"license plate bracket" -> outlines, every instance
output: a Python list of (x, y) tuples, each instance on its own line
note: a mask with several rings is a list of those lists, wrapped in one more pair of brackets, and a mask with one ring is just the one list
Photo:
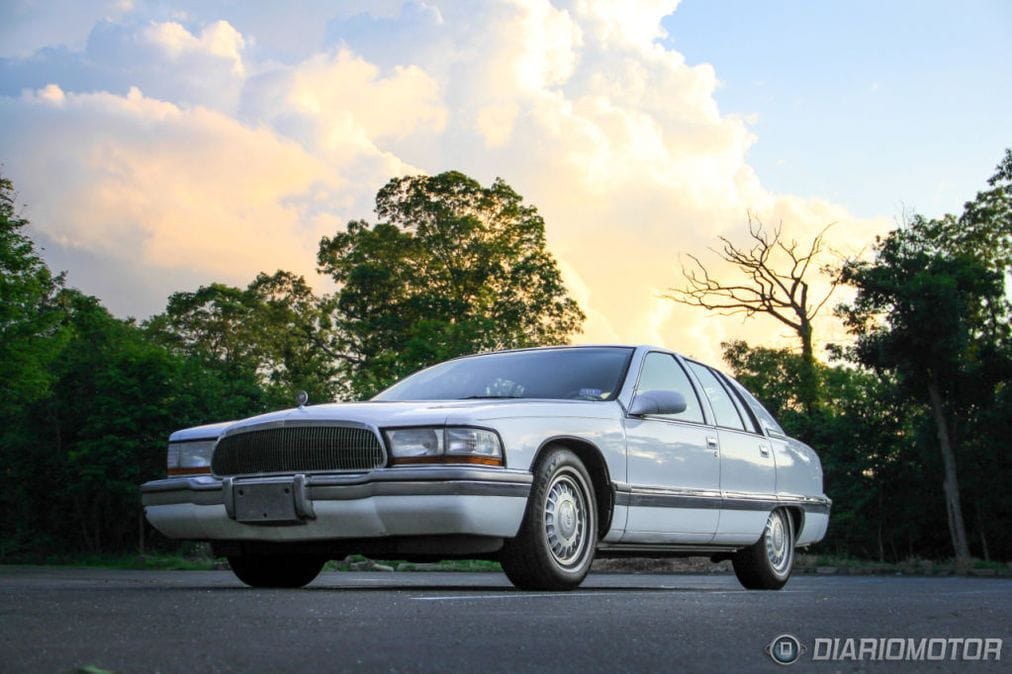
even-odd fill
[(295, 487), (293, 479), (278, 481), (250, 483), (237, 483), (233, 485), (236, 521), (245, 523), (268, 524), (296, 523), (300, 521), (295, 506)]

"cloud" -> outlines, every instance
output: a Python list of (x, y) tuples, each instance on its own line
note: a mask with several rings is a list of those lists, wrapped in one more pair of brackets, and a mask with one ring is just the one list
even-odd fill
[[(478, 4), (416, 1), (333, 12), (318, 2), (307, 5), (306, 16), (275, 16), (279, 30), (266, 37), (272, 16), (254, 7), (211, 2), (183, 4), (185, 19), (145, 5), (112, 21), (97, 21), (82, 52), (65, 45), (3, 63), (32, 92), (0, 98), (0, 156), (31, 209), (32, 222), (61, 249), (123, 262), (123, 275), (136, 274), (137, 259), (171, 274), (175, 285), (184, 269), (196, 280), (245, 281), (258, 271), (283, 267), (310, 271), (318, 239), (353, 217), (368, 216), (375, 191), (393, 175), (459, 169), (487, 183), (499, 175), (541, 210), (567, 283), (589, 316), (582, 341), (658, 342), (711, 361), (719, 359), (719, 341), (740, 335), (759, 343), (791, 343), (782, 326), (774, 322), (716, 318), (659, 297), (678, 282), (686, 253), (704, 254), (720, 235), (742, 240), (747, 210), (802, 241), (836, 221), (828, 236), (836, 248), (855, 250), (891, 223), (852, 217), (841, 205), (767, 191), (746, 160), (755, 138), (747, 119), (721, 114), (714, 96), (719, 76), (710, 65), (688, 66), (680, 54), (661, 45), (661, 19), (677, 8), (677, 2), (503, 0)], [(87, 277), (89, 270), (70, 267), (71, 279)], [(826, 320), (818, 328), (825, 335), (836, 329)]]
[(143, 32), (144, 38), (151, 44), (163, 50), (170, 59), (177, 60), (191, 55), (216, 57), (228, 61), (234, 74), (242, 76), (244, 69), (241, 53), (245, 45), (245, 39), (228, 21), (218, 20), (204, 27), (198, 36), (191, 33), (178, 22), (162, 22), (149, 25)]
[[(369, 144), (400, 139), (422, 132), (439, 136), (445, 125), (447, 112), (440, 99), (440, 86), (434, 79), (415, 66), (397, 66), (384, 73), (376, 66), (342, 48), (333, 53), (319, 54), (294, 67), (272, 69), (250, 82), (244, 98), (244, 114), (250, 118), (289, 128), (309, 146), (328, 152), (356, 139)], [(310, 131), (308, 135), (298, 132), (296, 128)]]
[[(317, 241), (350, 217), (362, 215), (368, 201), (357, 203), (353, 195), (372, 192), (392, 173), (411, 169), (369, 149), (344, 158), (345, 165), (337, 165), (306, 151), (300, 144), (264, 126), (248, 127), (221, 113), (204, 108), (184, 108), (145, 96), (138, 88), (123, 96), (102, 92), (85, 94), (67, 93), (54, 84), (16, 99), (0, 99), (0, 126), (11, 131), (0, 138), (0, 156), (18, 158), (12, 166), (21, 196), (30, 202), (29, 217), (47, 240), (60, 247), (63, 260), (73, 262), (72, 250), (80, 250), (82, 259), (122, 260), (124, 274), (136, 273), (137, 265), (168, 271), (187, 270), (195, 280), (245, 283), (257, 270), (292, 269), (312, 278)], [(160, 310), (160, 303), (140, 312), (131, 298), (105, 297), (110, 306), (144, 314)], [(104, 278), (109, 271), (70, 267), (72, 279)], [(132, 283), (126, 277), (120, 291), (129, 296)], [(164, 287), (165, 294), (179, 287)]]

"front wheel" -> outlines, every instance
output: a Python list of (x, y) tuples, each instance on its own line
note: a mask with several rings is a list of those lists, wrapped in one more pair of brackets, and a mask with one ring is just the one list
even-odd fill
[(506, 541), (501, 554), (501, 563), (506, 574), (517, 588), (532, 590), (571, 590), (580, 585), (589, 570), (594, 556), (597, 540), (596, 505), (591, 479), (579, 457), (569, 450), (557, 447), (548, 449), (535, 470), (532, 492), (518, 535)]
[(318, 557), (306, 555), (289, 555), (229, 555), (228, 560), (232, 571), (244, 584), (257, 588), (297, 588), (305, 586), (317, 577), (326, 561)]
[(758, 542), (749, 547), (736, 552), (732, 558), (733, 568), (740, 583), (747, 589), (776, 590), (782, 588), (790, 577), (794, 559), (795, 536), (792, 518), (785, 509), (777, 509), (770, 513), (762, 536)]

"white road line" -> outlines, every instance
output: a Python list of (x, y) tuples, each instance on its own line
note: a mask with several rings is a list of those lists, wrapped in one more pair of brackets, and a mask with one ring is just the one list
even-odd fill
[[(446, 601), (469, 600), (528, 598), (567, 597), (594, 597), (619, 595), (623, 596), (646, 595), (653, 595), (658, 594), (658, 590), (645, 590), (643, 591), (581, 592), (543, 593), (508, 593), (484, 595), (415, 596), (411, 599), (422, 601)], [(717, 594), (742, 594), (745, 590), (716, 591), (702, 589), (698, 590), (679, 590), (675, 588), (670, 588), (678, 590), (678, 594), (682, 594), (694, 592), (703, 592), (708, 595)]]
[(413, 597), (413, 599), (423, 601), (441, 601), (464, 600), (493, 599), (528, 598), (545, 597), (584, 596), (587, 594), (579, 595), (574, 595), (571, 593), (547, 593), (525, 594), (511, 594), (487, 595), (464, 595), (442, 596), (421, 596)]

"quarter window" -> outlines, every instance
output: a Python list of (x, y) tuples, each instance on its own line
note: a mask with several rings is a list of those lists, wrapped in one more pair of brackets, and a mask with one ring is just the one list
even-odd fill
[(716, 425), (732, 429), (745, 430), (745, 426), (733, 402), (725, 388), (710, 369), (698, 363), (689, 361), (689, 366), (698, 379), (704, 391), (710, 402), (716, 421)]
[(678, 414), (670, 415), (657, 415), (667, 418), (703, 423), (704, 419), (700, 402), (686, 373), (672, 355), (658, 352), (651, 352), (645, 357), (638, 386), (637, 393), (659, 390), (673, 390), (682, 393), (686, 401), (686, 410)]

